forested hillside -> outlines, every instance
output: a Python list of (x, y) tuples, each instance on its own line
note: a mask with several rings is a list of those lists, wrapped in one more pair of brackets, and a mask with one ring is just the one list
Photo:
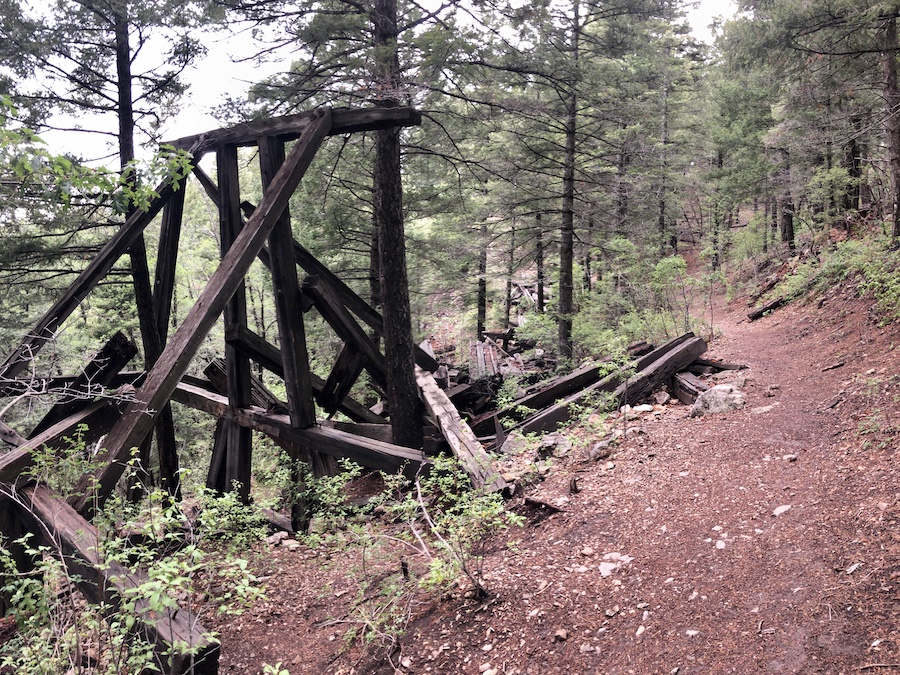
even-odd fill
[[(509, 511), (503, 499), (545, 478), (557, 450), (531, 434), (562, 429), (593, 459), (608, 459), (606, 414), (631, 400), (627, 391), (654, 360), (636, 361), (658, 345), (697, 350), (646, 386), (678, 394), (675, 370), (733, 366), (714, 359), (704, 367), (691, 331), (716, 346), (724, 303), (735, 299), (766, 311), (834, 289), (871, 302), (869, 324), (889, 332), (900, 313), (900, 110), (898, 2), (870, 0), (743, 0), (715, 26), (711, 45), (695, 38), (681, 0), (412, 1), (400, 0), (57, 0), (50, 4), (17, 0), (0, 5), (0, 351), (0, 510), (6, 569), (0, 595), (19, 625), (0, 672), (137, 672), (152, 660), (173, 672), (208, 672), (190, 659), (215, 652), (213, 634), (187, 619), (190, 648), (178, 651), (147, 616), (203, 615), (217, 597), (227, 613), (263, 601), (248, 554), (268, 528), (283, 526), (313, 551), (338, 530), (343, 546), (388, 536), (399, 549), (372, 553), (401, 565), (389, 575), (356, 574), (364, 616), (345, 637), (349, 646), (378, 643), (372, 667), (413, 668), (399, 658), (399, 640), (420, 606), (448, 593), (464, 604), (494, 597), (482, 574), (490, 537), (562, 506), (537, 501)], [(268, 76), (236, 84), (221, 100), (198, 99), (195, 66), (225, 39)], [(73, 581), (66, 560), (101, 570), (99, 609), (70, 623), (58, 600)], [(46, 523), (68, 502), (75, 532), (89, 520), (105, 551), (68, 543)], [(223, 131), (170, 130), (169, 122), (186, 107), (213, 109)], [(534, 467), (514, 467), (508, 450), (517, 433), (541, 447)], [(252, 235), (259, 246), (231, 276), (219, 263)], [(145, 646), (129, 648), (135, 621), (104, 621), (104, 603), (137, 618)], [(533, 388), (541, 378), (572, 389), (535, 401)], [(78, 137), (83, 157), (65, 153), (43, 138)], [(372, 513), (400, 532), (371, 534)], [(51, 540), (14, 540), (43, 528)], [(53, 629), (52, 649), (40, 650), (40, 636)]]

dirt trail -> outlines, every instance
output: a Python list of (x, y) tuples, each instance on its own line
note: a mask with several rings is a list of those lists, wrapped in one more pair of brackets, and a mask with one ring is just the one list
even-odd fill
[[(743, 410), (691, 419), (688, 407), (662, 406), (630, 424), (639, 428), (609, 461), (587, 462), (578, 449), (542, 483), (525, 492), (562, 510), (549, 516), (528, 510), (529, 524), (501, 541), (486, 563), (486, 582), (496, 595), (484, 605), (451, 599), (421, 607), (393, 660), (407, 673), (636, 673), (900, 673), (900, 475), (896, 469), (893, 427), (900, 391), (892, 342), (900, 343), (900, 331), (871, 325), (864, 302), (834, 294), (817, 306), (788, 307), (753, 324), (740, 321), (746, 310), (741, 306), (718, 310), (712, 356), (749, 365), (741, 374), (747, 405)], [(298, 604), (303, 593), (294, 585), (285, 604), (270, 589), (270, 607), (239, 621), (258, 628), (240, 633), (224, 628), (223, 673), (238, 663), (252, 673), (255, 653), (275, 654), (292, 672), (394, 672), (390, 666), (335, 654), (335, 630), (315, 629), (316, 612)], [(320, 563), (298, 559), (286, 584), (309, 584), (308, 601), (324, 581), (313, 572)], [(580, 491), (570, 495), (571, 477), (577, 477)]]

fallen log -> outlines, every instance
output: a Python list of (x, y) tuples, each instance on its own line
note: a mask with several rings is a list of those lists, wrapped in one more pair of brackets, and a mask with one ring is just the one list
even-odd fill
[(494, 466), (492, 460), (469, 426), (460, 416), (457, 410), (444, 391), (440, 389), (430, 373), (417, 366), (416, 377), (425, 405), (456, 456), (462, 464), (475, 488), (487, 492), (502, 492), (507, 495), (511, 494), (512, 488), (503, 478)]
[(694, 364), (711, 367), (718, 371), (729, 370), (741, 370), (749, 368), (746, 364), (734, 364), (721, 361), (717, 359), (698, 357), (694, 362)]
[(633, 405), (637, 403), (657, 388), (665, 383), (675, 374), (695, 360), (698, 356), (706, 351), (706, 342), (701, 338), (694, 337), (675, 349), (661, 356), (649, 365), (639, 370), (634, 376), (630, 377), (620, 384), (614, 392), (614, 396), (619, 406), (627, 404)]
[[(122, 597), (136, 592), (148, 580), (144, 575), (132, 573), (116, 562), (102, 559), (98, 551), (99, 534), (96, 528), (48, 488), (40, 485), (30, 485), (21, 490), (21, 503), (17, 504), (20, 517), (31, 525), (31, 531), (36, 533), (41, 541), (60, 549), (64, 563), (86, 598), (93, 603), (105, 602), (117, 606), (122, 602)], [(215, 675), (218, 671), (219, 646), (211, 634), (198, 623), (197, 618), (189, 609), (178, 608), (157, 612), (145, 598), (137, 597), (134, 613), (140, 634), (153, 647), (159, 671), (176, 675)], [(173, 647), (191, 650), (192, 654), (171, 654)]]
[(768, 312), (774, 311), (786, 303), (786, 299), (780, 296), (759, 308), (751, 312), (747, 315), (749, 321), (754, 321), (762, 317)]

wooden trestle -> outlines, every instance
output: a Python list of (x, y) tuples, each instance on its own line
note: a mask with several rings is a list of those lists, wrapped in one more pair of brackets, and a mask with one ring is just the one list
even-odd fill
[[(346, 457), (376, 469), (416, 471), (427, 459), (422, 450), (400, 447), (376, 438), (370, 427), (387, 421), (347, 395), (364, 369), (376, 383), (385, 384), (384, 355), (366, 329), (382, 334), (383, 317), (293, 238), (288, 202), (324, 140), (332, 135), (420, 124), (421, 114), (410, 108), (339, 110), (323, 108), (307, 113), (246, 123), (172, 141), (171, 146), (191, 153), (192, 173), (219, 210), (222, 257), (217, 269), (182, 323), (169, 335), (179, 240), (184, 224), (184, 182), (163, 181), (147, 210), (133, 213), (99, 253), (0, 366), (0, 398), (26, 391), (30, 382), (23, 377), (40, 350), (124, 254), (142, 241), (144, 229), (162, 212), (162, 220), (150, 310), (142, 318), (142, 336), (147, 372), (120, 373), (137, 349), (117, 334), (78, 377), (59, 378), (45, 385), (69, 392), (26, 437), (0, 422), (0, 443), (16, 446), (0, 458), (0, 478), (6, 497), (0, 500), (0, 523), (11, 531), (20, 527), (54, 539), (65, 553), (66, 562), (86, 580), (86, 595), (93, 600), (115, 594), (116, 586), (137, 583), (125, 574), (94, 566), (92, 510), (109, 497), (123, 473), (131, 450), (146, 443), (155, 426), (162, 482), (177, 497), (178, 457), (169, 407), (171, 400), (206, 412), (219, 419), (207, 482), (218, 490), (237, 483), (243, 498), (249, 498), (253, 429), (269, 435), (293, 458), (307, 461), (318, 475), (334, 470), (334, 458)], [(23, 476), (35, 447), (62, 447), (64, 437), (83, 422), (94, 439), (106, 434), (96, 475), (84, 476), (70, 505)], [(469, 428), (429, 374), (438, 367), (432, 356), (417, 350), (417, 377), (432, 421), (469, 470), (474, 484), (481, 489), (503, 491), (508, 488)], [(248, 328), (244, 276), (258, 257), (272, 274), (280, 346), (271, 345)], [(165, 651), (165, 642), (183, 638), (201, 646), (195, 663), (165, 663), (169, 672), (217, 672), (217, 646), (203, 641), (203, 630), (189, 611), (182, 610), (153, 625), (168, 625), (173, 635), (146, 624), (143, 631)], [(326, 381), (310, 372), (302, 313), (314, 306), (345, 344)], [(241, 201), (238, 174), (238, 147), (257, 146), (264, 194), (257, 207)], [(205, 380), (186, 375), (206, 335), (222, 315), (225, 321), (224, 360), (208, 365)], [(287, 402), (278, 401), (252, 373), (253, 362), (284, 379)], [(316, 422), (315, 403), (330, 414), (339, 411), (360, 425), (359, 433)], [(217, 176), (215, 181), (195, 165), (208, 151), (216, 154)], [(285, 143), (295, 141), (286, 155)], [(307, 275), (301, 283), (298, 267)]]

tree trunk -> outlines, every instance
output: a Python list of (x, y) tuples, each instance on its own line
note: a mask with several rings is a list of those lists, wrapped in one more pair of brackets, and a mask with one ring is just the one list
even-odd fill
[(791, 189), (791, 175), (790, 154), (787, 149), (781, 148), (780, 152), (783, 164), (781, 172), (782, 176), (782, 183), (779, 198), (779, 216), (781, 227), (781, 242), (787, 243), (789, 250), (793, 252), (796, 247), (793, 220), (794, 210), (793, 199)]
[[(128, 17), (114, 13), (114, 25), (116, 46), (118, 141), (120, 169), (125, 180), (131, 182), (134, 178), (129, 165), (135, 158), (132, 76)], [(156, 325), (152, 288), (144, 238), (142, 233), (129, 250), (132, 280), (144, 354), (145, 368), (149, 370), (162, 352), (164, 328)], [(178, 476), (177, 446), (171, 409), (167, 404), (161, 414), (156, 425), (157, 446), (159, 450), (161, 483), (171, 495), (180, 498), (180, 482)], [(150, 471), (152, 439), (149, 435), (139, 448), (138, 483), (133, 483), (129, 492), (131, 498), (138, 499), (142, 491), (140, 486), (149, 487), (153, 481)]]
[[(659, 240), (659, 258), (665, 257), (668, 240), (666, 226), (667, 154), (669, 138), (669, 98), (668, 81), (664, 81), (660, 94), (662, 106), (660, 142), (661, 146), (661, 165), (660, 184), (658, 188), (657, 213), (657, 224)], [(666, 48), (666, 57), (669, 58), (669, 48)]]
[(510, 240), (507, 267), (506, 283), (505, 306), (505, 319), (502, 329), (505, 330), (510, 327), (510, 322), (512, 306), (512, 295), (513, 277), (515, 266), (515, 259), (516, 239), (515, 222), (513, 222), (510, 232)]
[(537, 311), (542, 314), (545, 312), (545, 290), (544, 292), (545, 278), (544, 251), (542, 221), (542, 214), (538, 213), (536, 216), (536, 247), (535, 256), (537, 271)]
[[(565, 158), (563, 184), (558, 301), (558, 349), (561, 356), (566, 359), (572, 356), (572, 342), (571, 337), (574, 308), (573, 298), (574, 294), (573, 268), (574, 258), (574, 209), (577, 120), (577, 85), (572, 83), (566, 103), (565, 140)], [(578, 69), (580, 28), (579, 5), (577, 0), (573, 3), (572, 47), (575, 73)]]
[(487, 237), (487, 224), (483, 222), (480, 227), (479, 234), (479, 239), (480, 243), (479, 250), (478, 285), (477, 306), (477, 316), (476, 335), (480, 340), (486, 328), (487, 282), (486, 278), (487, 266), (487, 250), (488, 246)]
[(882, 49), (883, 95), (885, 102), (885, 132), (887, 149), (888, 169), (890, 177), (890, 193), (888, 197), (889, 210), (892, 214), (891, 231), (892, 244), (896, 244), (900, 233), (900, 93), (898, 85), (896, 57), (897, 43), (897, 18), (892, 16), (885, 21), (882, 30)]
[[(400, 129), (396, 127), (376, 132), (376, 154), (373, 185), (373, 213), (375, 226), (378, 231), (384, 326), (387, 396), (394, 443), (409, 447), (422, 447), (422, 428), (417, 384), (415, 378), (415, 363), (407, 273), (402, 198)], [(376, 47), (376, 83), (389, 94), (378, 104), (388, 107), (399, 106), (400, 68), (397, 46), (397, 0), (375, 0), (371, 16)]]

